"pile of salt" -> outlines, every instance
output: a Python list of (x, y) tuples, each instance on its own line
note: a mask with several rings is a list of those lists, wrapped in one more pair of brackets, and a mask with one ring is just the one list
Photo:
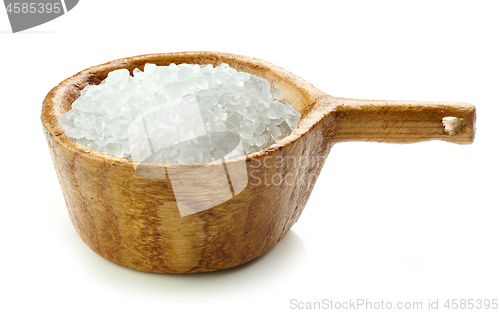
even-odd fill
[[(268, 81), (257, 76), (234, 70), (225, 63), (219, 66), (187, 64), (164, 66), (146, 64), (143, 72), (136, 68), (131, 77), (127, 69), (120, 69), (109, 73), (107, 78), (98, 85), (89, 85), (82, 90), (80, 97), (75, 100), (71, 110), (61, 116), (59, 123), (67, 135), (77, 143), (90, 148), (98, 152), (140, 161), (144, 160), (167, 163), (193, 163), (208, 162), (221, 158), (232, 158), (249, 154), (262, 150), (288, 135), (297, 127), (301, 114), (286, 100), (280, 102), (281, 92), (276, 88), (272, 90)], [(152, 160), (151, 156), (158, 156), (161, 150), (161, 158)], [(223, 136), (228, 133), (238, 136)]]

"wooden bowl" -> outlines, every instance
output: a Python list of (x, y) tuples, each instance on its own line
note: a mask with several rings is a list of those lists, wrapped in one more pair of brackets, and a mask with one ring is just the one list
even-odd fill
[[(344, 141), (372, 141), (396, 143), (410, 143), (431, 140), (442, 140), (462, 144), (472, 144), (475, 127), (475, 107), (465, 103), (402, 101), (374, 101), (338, 98), (325, 94), (306, 81), (268, 62), (249, 57), (217, 52), (182, 52), (176, 53), (144, 55), (121, 59), (89, 68), (65, 80), (50, 91), (44, 101), (41, 118), (47, 140), (72, 223), (83, 241), (98, 254), (117, 264), (141, 271), (154, 272), (187, 273), (213, 271), (240, 265), (262, 255), (276, 244), (299, 218), (315, 184), (316, 179), (333, 144)], [(143, 68), (146, 63), (164, 65), (185, 63), (218, 65), (223, 62), (238, 70), (261, 76), (282, 90), (282, 99), (288, 99), (301, 113), (302, 117), (297, 128), (290, 135), (262, 151), (224, 162), (186, 165), (150, 164), (152, 170), (160, 168), (166, 173), (166, 179), (150, 179), (142, 177), (135, 172), (137, 162), (96, 152), (73, 142), (58, 124), (60, 115), (69, 110), (82, 89), (89, 84), (98, 84), (113, 70)], [(176, 198), (189, 202), (190, 197), (199, 205), (205, 205), (205, 209), (195, 214), (181, 216)], [(228, 175), (233, 186), (229, 200), (218, 190), (227, 183), (227, 177), (217, 179), (217, 173), (223, 173), (224, 167), (235, 175)], [(180, 183), (192, 189), (175, 192), (176, 184)], [(177, 173), (181, 173), (181, 180), (170, 180)]]

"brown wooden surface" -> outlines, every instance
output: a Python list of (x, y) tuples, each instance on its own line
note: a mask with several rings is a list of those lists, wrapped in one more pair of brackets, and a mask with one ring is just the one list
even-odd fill
[[(453, 102), (394, 101), (388, 100), (367, 100), (332, 98), (330, 102), (337, 112), (333, 140), (337, 142), (344, 141), (371, 141), (397, 143), (411, 143), (432, 140), (441, 140), (461, 144), (471, 144), (475, 135), (475, 107), (467, 103)], [(454, 117), (460, 122), (454, 124), (454, 136), (444, 131), (443, 118)]]
[[(459, 143), (471, 143), (474, 136), (475, 111), (473, 106), (460, 103), (430, 103), (399, 101), (371, 101), (336, 98), (325, 94), (302, 79), (265, 61), (237, 55), (213, 52), (187, 52), (179, 53), (146, 55), (122, 59), (87, 69), (64, 81), (49, 92), (44, 102), (41, 116), (44, 130), (72, 223), (80, 236), (91, 249), (112, 262), (141, 271), (183, 273), (212, 271), (236, 266), (247, 262), (265, 253), (281, 239), (298, 219), (307, 201), (331, 147), (336, 142), (354, 140), (405, 143), (436, 139)], [(227, 166), (245, 164), (248, 172), (248, 186), (235, 197), (210, 209), (184, 217), (180, 217), (170, 179), (154, 180), (142, 178), (135, 174), (133, 161), (98, 153), (76, 144), (66, 136), (57, 121), (61, 114), (69, 110), (82, 89), (89, 84), (99, 84), (113, 69), (143, 67), (145, 63), (168, 65), (172, 63), (214, 64), (227, 63), (233, 68), (263, 77), (282, 90), (282, 98), (289, 100), (303, 114), (299, 126), (292, 134), (260, 152), (228, 161)], [(194, 171), (199, 175), (187, 175), (190, 184), (196, 185), (202, 181), (215, 189), (220, 185), (209, 173), (220, 170), (221, 162), (198, 165), (150, 165), (171, 170)], [(458, 117), (460, 122), (455, 135), (445, 133), (442, 118), (448, 116)], [(280, 177), (285, 182), (265, 184), (265, 177)], [(211, 195), (199, 195), (202, 199)]]

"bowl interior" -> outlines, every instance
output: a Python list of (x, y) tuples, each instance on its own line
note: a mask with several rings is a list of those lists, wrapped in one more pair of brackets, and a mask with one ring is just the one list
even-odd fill
[[(179, 64), (183, 63), (196, 64), (211, 64), (215, 66), (225, 63), (239, 71), (250, 73), (268, 80), (273, 88), (279, 88), (282, 94), (281, 99), (290, 101), (301, 113), (301, 118), (298, 128), (291, 133), (298, 135), (306, 132), (310, 125), (303, 125), (304, 119), (314, 106), (317, 101), (318, 96), (321, 92), (304, 80), (268, 62), (253, 58), (225, 53), (211, 52), (183, 52), (179, 53), (155, 54), (138, 56), (120, 59), (92, 67), (82, 71), (64, 81), (51, 91), (45, 100), (42, 115), (42, 122), (49, 133), (61, 140), (72, 149), (91, 150), (75, 143), (65, 135), (63, 130), (57, 123), (60, 116), (71, 109), (72, 104), (79, 96), (82, 89), (89, 85), (98, 85), (107, 77), (108, 73), (117, 69), (128, 69), (130, 73), (136, 68), (143, 70), (146, 63), (153, 63), (159, 66), (167, 66), (172, 63)], [(271, 146), (289, 143), (289, 136)], [(251, 155), (257, 156), (260, 152)]]

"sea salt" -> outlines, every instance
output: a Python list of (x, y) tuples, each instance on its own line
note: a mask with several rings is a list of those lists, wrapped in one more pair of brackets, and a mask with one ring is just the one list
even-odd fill
[(259, 77), (243, 72), (239, 72), (225, 64), (219, 66), (187, 64), (160, 66), (146, 64), (143, 71), (135, 68), (132, 77), (127, 69), (121, 69), (110, 72), (100, 85), (89, 85), (82, 90), (80, 97), (75, 100), (70, 111), (63, 113), (58, 122), (67, 135), (77, 143), (95, 151), (142, 162), (181, 163), (185, 164), (207, 162), (223, 158), (227, 159), (245, 155), (262, 150), (290, 134), (297, 126), (301, 115), (288, 100), (279, 100), (282, 94), (278, 88), (272, 89), (268, 81)]

